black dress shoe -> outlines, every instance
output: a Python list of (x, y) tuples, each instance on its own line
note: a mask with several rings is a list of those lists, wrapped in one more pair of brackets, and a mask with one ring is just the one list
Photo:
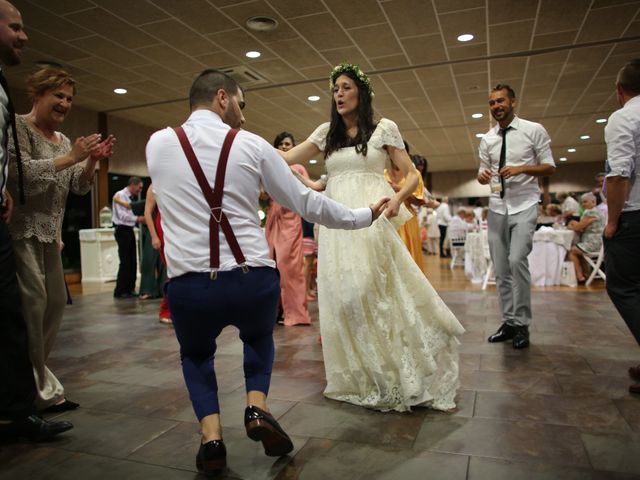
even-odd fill
[(503, 323), (497, 331), (492, 335), (488, 338), (488, 342), (491, 343), (503, 342), (511, 339), (515, 337), (516, 331), (516, 327)]
[(7, 437), (20, 438), (18, 437), (26, 438), (32, 441), (39, 442), (48, 440), (57, 435), (73, 428), (73, 424), (67, 421), (48, 421), (36, 415), (30, 415), (30, 416), (14, 421), (9, 424), (0, 427), (0, 435)]
[(517, 349), (521, 349), (529, 347), (529, 331), (527, 326), (521, 326), (516, 328), (516, 332), (513, 338), (513, 348)]
[(245, 426), (248, 437), (255, 441), (262, 441), (266, 456), (282, 456), (287, 454), (293, 450), (293, 444), (286, 433), (271, 414), (255, 406), (248, 406), (245, 411)]
[(78, 403), (70, 401), (65, 398), (63, 403), (52, 405), (41, 411), (47, 413), (56, 413), (73, 410), (77, 409), (80, 405)]
[(224, 442), (221, 440), (214, 440), (200, 445), (199, 451), (196, 457), (196, 466), (199, 472), (205, 475), (214, 475), (226, 467), (226, 448)]

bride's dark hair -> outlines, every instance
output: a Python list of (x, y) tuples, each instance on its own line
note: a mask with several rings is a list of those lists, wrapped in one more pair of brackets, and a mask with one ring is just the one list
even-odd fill
[[(337, 111), (335, 100), (332, 95), (330, 127), (326, 139), (326, 145), (324, 154), (326, 159), (333, 151), (346, 147), (355, 146), (356, 152), (366, 156), (367, 154), (367, 143), (373, 132), (376, 126), (373, 119), (373, 112), (372, 101), (369, 89), (355, 74), (349, 71), (343, 71), (337, 76), (344, 75), (353, 80), (358, 89), (358, 99), (357, 114), (358, 130), (355, 138), (351, 139), (346, 133), (346, 129), (342, 118)], [(332, 83), (335, 84), (336, 78), (332, 78)]]

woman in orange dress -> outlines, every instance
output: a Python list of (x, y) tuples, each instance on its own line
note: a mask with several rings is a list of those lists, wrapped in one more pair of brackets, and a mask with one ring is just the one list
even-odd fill
[[(410, 213), (413, 216), (397, 230), (414, 260), (423, 273), (425, 272), (422, 248), (422, 244), (420, 236), (420, 227), (417, 214), (412, 205), (425, 205), (424, 192), (424, 184), (421, 176), (418, 174), (418, 185), (413, 193), (404, 203)], [(391, 169), (385, 169), (385, 177), (396, 193), (401, 190), (404, 184), (405, 179), (401, 171), (393, 165)]]

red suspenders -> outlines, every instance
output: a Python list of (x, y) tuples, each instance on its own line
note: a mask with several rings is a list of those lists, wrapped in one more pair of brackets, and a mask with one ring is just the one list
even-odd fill
[(198, 161), (194, 151), (182, 127), (174, 128), (187, 159), (208, 204), (210, 209), (209, 233), (210, 241), (210, 254), (211, 280), (216, 279), (220, 263), (219, 231), (221, 227), (236, 261), (246, 274), (248, 270), (245, 258), (237, 241), (227, 217), (222, 209), (223, 190), (227, 164), (230, 148), (239, 129), (232, 129), (228, 131), (223, 144), (217, 168), (214, 189), (211, 188)]

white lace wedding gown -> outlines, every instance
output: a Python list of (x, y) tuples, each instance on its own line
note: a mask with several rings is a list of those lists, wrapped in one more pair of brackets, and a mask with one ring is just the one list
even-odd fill
[[(321, 228), (319, 242), (318, 290), (320, 321), (327, 386), (323, 395), (333, 399), (380, 410), (406, 411), (417, 405), (442, 410), (455, 408), (455, 397), (458, 386), (458, 336), (465, 330), (432, 287), (415, 263), (396, 230), (412, 216), (403, 205), (400, 214), (390, 221), (382, 215), (370, 228), (350, 231)], [(382, 197), (395, 194), (382, 174), (388, 157), (384, 146), (388, 145), (403, 149), (404, 145), (397, 127), (391, 120), (381, 119), (369, 141), (367, 157), (355, 153), (355, 147), (344, 148), (332, 153), (326, 160), (328, 179), (326, 196), (350, 207), (367, 206)], [(323, 150), (329, 123), (315, 129), (309, 140)]]

